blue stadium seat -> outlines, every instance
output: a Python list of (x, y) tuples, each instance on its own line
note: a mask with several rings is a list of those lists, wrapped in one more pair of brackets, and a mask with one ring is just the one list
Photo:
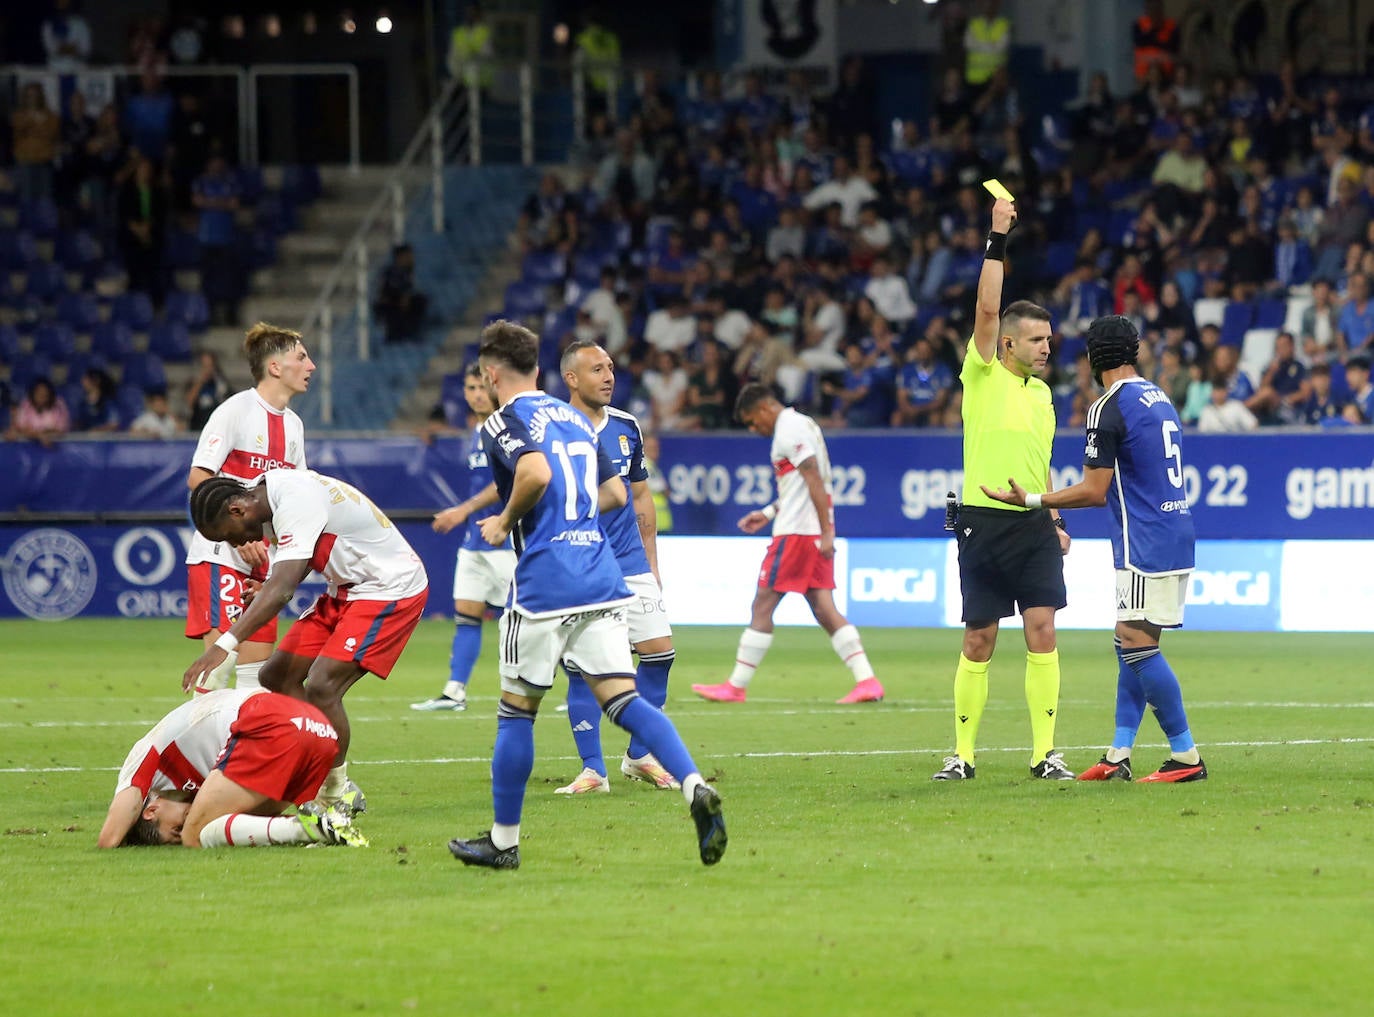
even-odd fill
[(1073, 269), (1075, 263), (1077, 247), (1072, 241), (1056, 241), (1048, 244), (1046, 250), (1043, 263), (1043, 274), (1045, 278), (1050, 279), (1056, 282)]
[(607, 262), (603, 256), (583, 253), (574, 260), (571, 276), (572, 280), (585, 290), (589, 291), (599, 286), (601, 269)]
[(258, 229), (253, 231), (247, 241), (245, 253), (245, 260), (250, 268), (262, 268), (273, 264), (276, 260), (276, 238), (270, 230)]
[(533, 285), (548, 286), (561, 282), (567, 271), (566, 260), (563, 255), (556, 252), (532, 252), (525, 256), (522, 265), (522, 280)]
[(63, 293), (59, 298), (57, 304), (57, 315), (60, 320), (70, 325), (75, 332), (82, 333), (91, 332), (101, 320), (99, 302), (92, 293)]
[(1106, 231), (1104, 238), (1109, 245), (1118, 245), (1122, 244), (1126, 235), (1131, 229), (1137, 216), (1132, 209), (1116, 209), (1109, 212)]
[(204, 331), (208, 326), (210, 318), (208, 303), (203, 293), (175, 290), (168, 295), (165, 310), (165, 317), (170, 322), (178, 322), (191, 331), (197, 333)]
[(151, 301), (146, 293), (132, 291), (116, 296), (112, 308), (112, 319), (127, 325), (135, 331), (147, 331), (153, 323), (154, 313)]
[(158, 356), (152, 353), (134, 353), (124, 357), (122, 383), (126, 385), (133, 385), (142, 390), (153, 387), (166, 387), (166, 376), (162, 362)]
[(258, 204), (255, 213), (255, 224), (258, 229), (266, 230), (274, 236), (279, 237), (296, 229), (298, 224), (295, 206), (278, 192), (265, 192)]
[(549, 313), (545, 318), (542, 336), (558, 345), (566, 335), (572, 331), (576, 324), (577, 307), (564, 307), (558, 311)]
[(519, 318), (536, 317), (543, 314), (546, 304), (545, 297), (542, 288), (518, 281), (506, 286), (504, 308), (507, 316)]
[(51, 302), (66, 290), (65, 274), (60, 265), (49, 262), (38, 261), (30, 265), (27, 274), (26, 293), (45, 302)]
[(75, 337), (70, 325), (62, 321), (47, 321), (39, 324), (33, 332), (34, 352), (58, 360), (65, 359), (75, 351)]
[(21, 228), (30, 231), (36, 236), (43, 239), (55, 238), (59, 230), (59, 220), (57, 207), (51, 199), (40, 199), (34, 202), (21, 204), (19, 210), (19, 224)]
[(189, 269), (199, 266), (200, 255), (198, 239), (195, 233), (185, 230), (174, 229), (170, 233), (164, 251), (164, 260), (167, 266), (174, 269)]
[(50, 357), (35, 353), (24, 357), (11, 365), (11, 384), (21, 392), (25, 392), (33, 380), (42, 377), (50, 378), (53, 371), (53, 362)]
[(84, 400), (84, 391), (79, 377), (71, 377), (68, 381), (57, 387), (57, 395), (66, 405), (70, 416), (74, 418)]
[(1253, 327), (1254, 313), (1254, 306), (1247, 302), (1232, 301), (1226, 305), (1220, 328), (1220, 343), (1227, 345), (1242, 346), (1246, 331)]
[(319, 198), (322, 192), (322, 185), (318, 169), (313, 165), (292, 164), (283, 167), (281, 191), (287, 199), (298, 205), (309, 205)]
[(77, 230), (62, 233), (58, 240), (55, 251), (57, 260), (70, 271), (88, 271), (101, 261), (103, 252), (99, 241), (87, 230)]
[(167, 362), (186, 363), (192, 359), (192, 346), (187, 326), (179, 321), (156, 322), (150, 329), (149, 350)]
[(1346, 402), (1351, 396), (1351, 392), (1345, 369), (1345, 363), (1334, 360), (1330, 363), (1331, 389), (1334, 398)]
[(36, 239), (31, 232), (22, 231), (0, 231), (0, 266), (10, 270), (20, 271), (25, 270), (31, 265), (41, 260), (37, 247)]
[(1280, 299), (1263, 299), (1258, 302), (1255, 313), (1253, 328), (1266, 329), (1283, 329), (1287, 315), (1287, 305), (1285, 301)]
[(140, 387), (127, 383), (120, 385), (116, 391), (115, 399), (119, 414), (122, 428), (127, 429), (131, 424), (145, 409), (144, 392)]
[(18, 331), (10, 324), (0, 324), (0, 359), (7, 363), (14, 363), (20, 354)]
[(120, 360), (133, 352), (133, 337), (131, 328), (122, 322), (112, 321), (103, 321), (96, 326), (92, 333), (92, 349), (113, 361)]
[(672, 220), (655, 219), (649, 222), (646, 227), (645, 242), (645, 247), (648, 252), (661, 251), (667, 249), (669, 233), (677, 226)]
[(464, 394), (465, 377), (463, 372), (452, 372), (442, 376), (440, 400), (446, 421), (453, 427), (464, 427), (467, 418), (468, 408)]
[(95, 352), (84, 353), (76, 352), (66, 357), (66, 363), (69, 379), (78, 380), (90, 369), (95, 369), (108, 371), (108, 363), (105, 357)]

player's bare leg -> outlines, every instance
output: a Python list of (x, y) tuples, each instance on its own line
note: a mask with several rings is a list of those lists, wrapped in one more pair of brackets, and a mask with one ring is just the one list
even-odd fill
[(335, 763), (319, 792), (319, 800), (331, 806), (343, 806), (350, 815), (365, 811), (365, 800), (359, 788), (348, 780), (346, 758), (351, 739), (351, 728), (342, 702), (344, 694), (367, 672), (351, 661), (342, 661), (319, 656), (310, 664), (304, 687), (304, 698), (324, 714), (338, 734), (339, 748)]
[(240, 785), (216, 770), (209, 775), (193, 802), (182, 827), (182, 844), (189, 847), (264, 846), (322, 844), (347, 844), (351, 846), (367, 846), (367, 841), (341, 817), (305, 813), (295, 816), (282, 815), (290, 803), (276, 801)]

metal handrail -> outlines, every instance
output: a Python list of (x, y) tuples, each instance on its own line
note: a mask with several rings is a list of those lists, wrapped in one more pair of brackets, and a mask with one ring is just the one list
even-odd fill
[(436, 233), (444, 230), (443, 179), (446, 112), (455, 96), (461, 94), (459, 82), (451, 80), (446, 83), (401, 157), (395, 165), (323, 284), (319, 294), (302, 321), (300, 332), (309, 338), (318, 332), (317, 348), (322, 378), (320, 407), (322, 421), (327, 427), (333, 425), (334, 324), (333, 301), (350, 276), (355, 289), (358, 360), (370, 360), (370, 311), (368, 285), (370, 274), (368, 240), (382, 215), (390, 211), (390, 234), (395, 243), (403, 241), (405, 224), (405, 175), (418, 163), (427, 144), (431, 148), (429, 166), (434, 198), (431, 205), (431, 225)]

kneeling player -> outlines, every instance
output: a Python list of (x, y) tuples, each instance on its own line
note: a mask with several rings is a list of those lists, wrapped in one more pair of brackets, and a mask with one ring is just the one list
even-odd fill
[(287, 816), (281, 814), (291, 805), (303, 806), (315, 798), (337, 754), (338, 734), (321, 712), (306, 702), (258, 689), (212, 691), (174, 709), (133, 746), (125, 760), (97, 844), (102, 848), (137, 845), (180, 844), (191, 847), (256, 846), (323, 843), (367, 846), (367, 839), (351, 825), (350, 817), (335, 810)]

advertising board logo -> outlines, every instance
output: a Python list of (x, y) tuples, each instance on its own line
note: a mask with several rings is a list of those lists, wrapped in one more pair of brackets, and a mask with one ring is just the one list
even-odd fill
[(79, 614), (89, 603), (96, 589), (97, 569), (94, 557), (85, 543), (68, 531), (52, 528), (28, 531), (11, 546), (0, 564), (5, 591), (15, 606), (25, 615), (38, 620), (64, 620)]
[(112, 554), (116, 570), (123, 579), (138, 586), (155, 586), (167, 579), (182, 561), (183, 557), (166, 534), (159, 530), (149, 527), (138, 527), (129, 530), (116, 541)]
[(1271, 573), (1264, 571), (1207, 571), (1197, 570), (1190, 575), (1187, 604), (1203, 606), (1208, 605), (1245, 607), (1265, 607), (1271, 604), (1273, 583)]
[(850, 600), (861, 602), (934, 603), (937, 599), (937, 575), (934, 569), (892, 568), (854, 568), (850, 575)]

